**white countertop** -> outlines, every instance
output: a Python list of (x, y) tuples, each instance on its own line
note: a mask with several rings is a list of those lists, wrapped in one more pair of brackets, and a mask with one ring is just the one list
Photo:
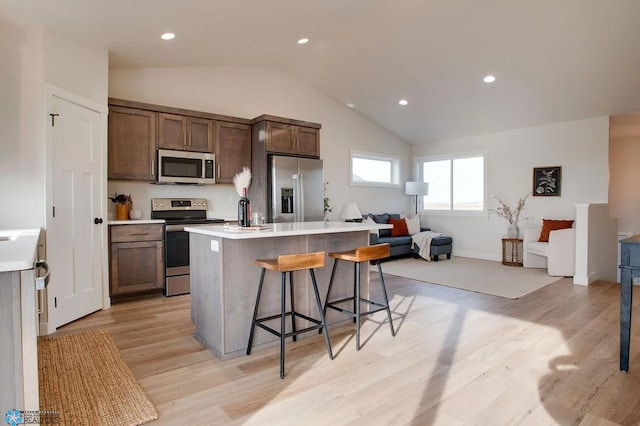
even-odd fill
[(119, 225), (140, 224), (161, 224), (165, 223), (165, 220), (161, 219), (141, 219), (137, 220), (113, 220), (107, 221), (108, 225)]
[(365, 231), (370, 231), (380, 229), (390, 229), (394, 226), (390, 224), (377, 224), (346, 222), (333, 222), (317, 221), (315, 222), (273, 223), (263, 225), (268, 229), (258, 230), (230, 229), (222, 225), (201, 225), (192, 227), (186, 226), (184, 231), (216, 237), (232, 239), (249, 239), (304, 235), (348, 232)]
[(30, 269), (34, 267), (34, 261), (37, 260), (37, 252), (40, 229), (28, 229), (24, 230), (0, 230), (0, 272), (10, 272)]

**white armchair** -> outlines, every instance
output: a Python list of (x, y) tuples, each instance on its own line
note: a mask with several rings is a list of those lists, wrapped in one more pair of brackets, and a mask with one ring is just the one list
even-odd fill
[(551, 231), (549, 235), (549, 242), (539, 242), (538, 240), (542, 229), (542, 225), (525, 227), (523, 231), (523, 266), (529, 268), (547, 268), (550, 276), (573, 276), (575, 269), (575, 228), (570, 228)]

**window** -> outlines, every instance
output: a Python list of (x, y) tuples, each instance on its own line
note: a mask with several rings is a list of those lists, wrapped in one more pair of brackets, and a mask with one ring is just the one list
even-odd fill
[(352, 151), (350, 152), (351, 162), (350, 160), (351, 169), (351, 185), (362, 186), (386, 186), (399, 187), (399, 165), (400, 159), (399, 157), (382, 154), (377, 154)]
[(423, 197), (422, 203), (424, 211), (475, 212), (485, 212), (485, 153), (474, 153), (466, 154), (432, 157), (424, 157), (417, 160), (418, 175), (422, 181), (429, 183), (429, 194)]

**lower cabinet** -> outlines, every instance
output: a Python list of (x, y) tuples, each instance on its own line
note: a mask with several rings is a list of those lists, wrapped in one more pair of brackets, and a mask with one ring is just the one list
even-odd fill
[(155, 290), (159, 290), (163, 288), (165, 278), (164, 269), (164, 245), (163, 240), (164, 224), (143, 224), (139, 225), (110, 225), (110, 296), (128, 295)]

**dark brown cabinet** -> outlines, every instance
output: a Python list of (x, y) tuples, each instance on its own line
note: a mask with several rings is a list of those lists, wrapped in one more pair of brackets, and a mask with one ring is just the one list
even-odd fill
[(158, 118), (158, 144), (160, 148), (189, 151), (213, 153), (214, 121), (209, 119), (196, 117), (165, 113), (159, 113)]
[(217, 167), (216, 183), (233, 183), (233, 177), (245, 167), (251, 168), (251, 128), (249, 125), (225, 122), (216, 122), (216, 148), (215, 152)]
[(110, 235), (110, 296), (128, 295), (155, 290), (160, 291), (164, 285), (164, 247), (163, 240), (164, 224), (142, 224), (138, 225), (113, 225), (109, 227)]
[(121, 179), (151, 181), (155, 180), (155, 158), (157, 145), (156, 128), (157, 112), (127, 107), (109, 105), (108, 132), (108, 179)]
[(251, 167), (251, 120), (216, 114), (110, 98), (108, 172), (108, 179), (156, 181), (156, 148), (209, 153), (215, 154), (216, 168), (216, 183), (232, 183), (233, 177), (245, 167)]
[(263, 144), (267, 153), (307, 157), (316, 158), (320, 158), (320, 147), (319, 136), (320, 124), (307, 122), (279, 117), (264, 115), (252, 120), (253, 133), (258, 135), (257, 140)]

